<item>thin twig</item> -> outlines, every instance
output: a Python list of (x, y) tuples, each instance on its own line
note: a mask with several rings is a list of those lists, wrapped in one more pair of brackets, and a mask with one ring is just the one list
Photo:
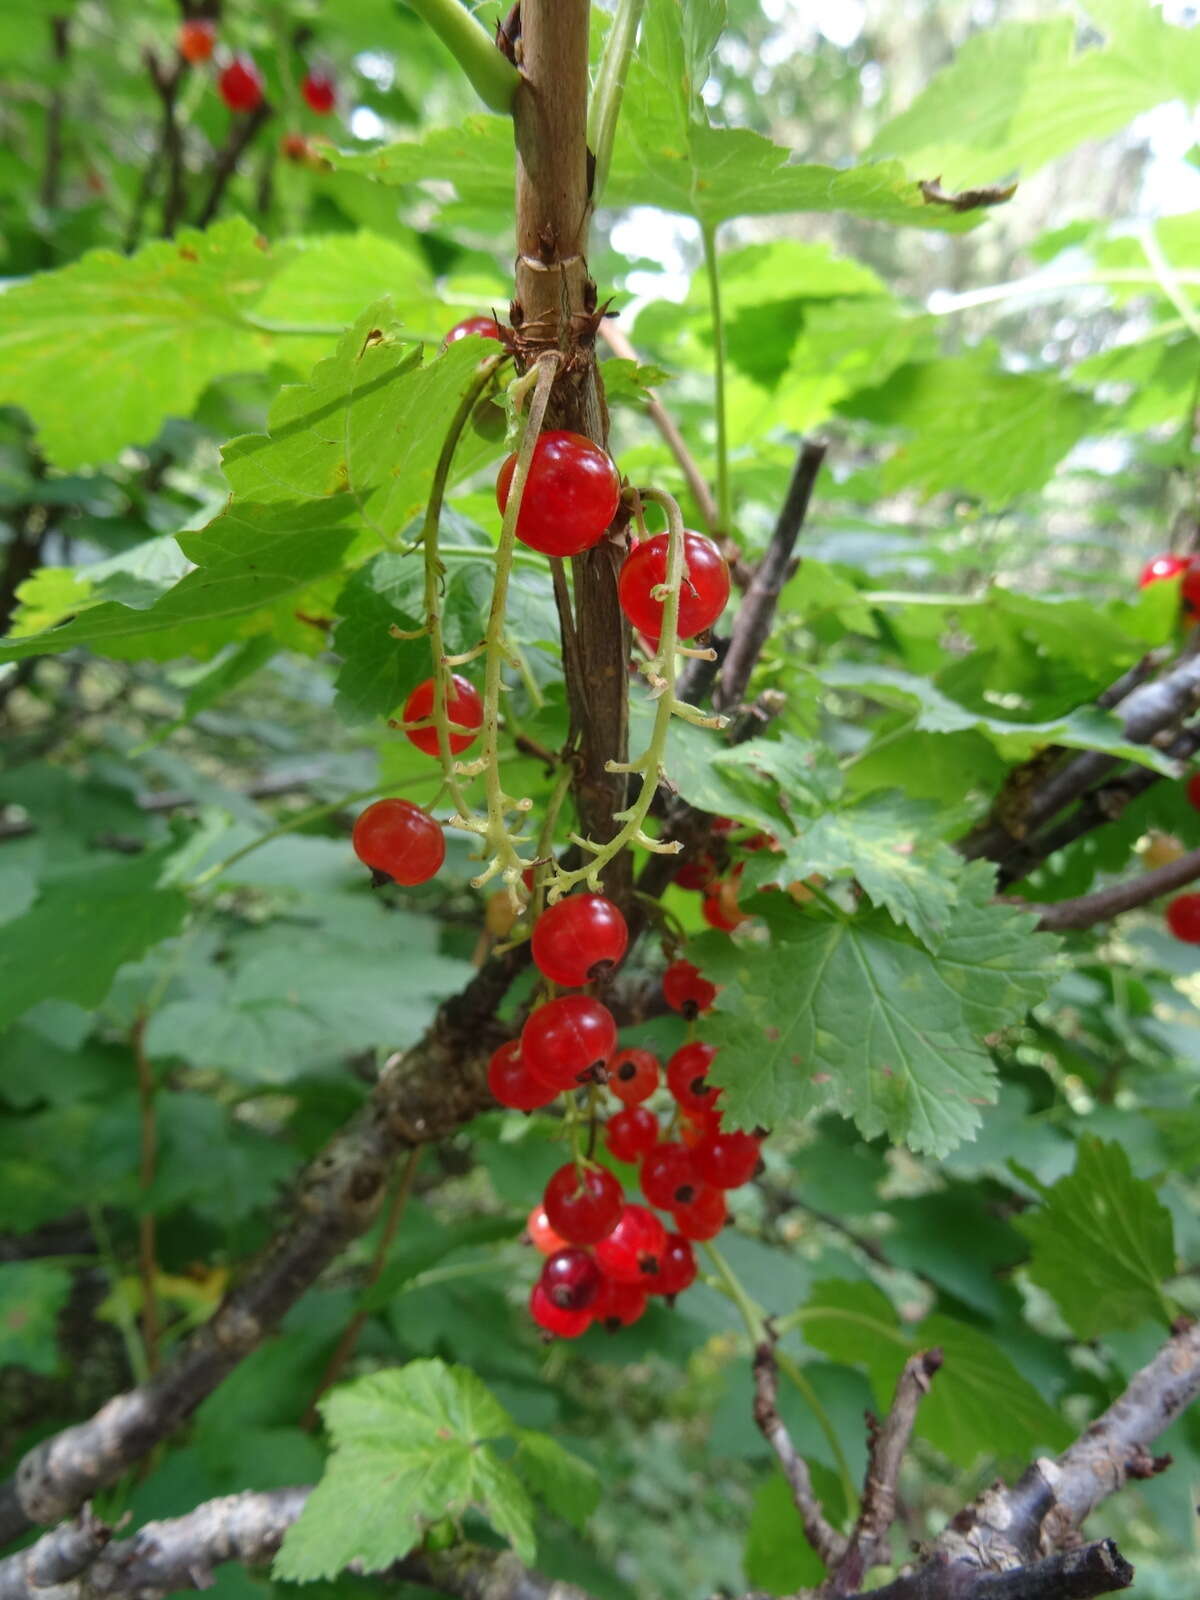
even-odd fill
[(815, 1493), (807, 1464), (795, 1449), (778, 1409), (778, 1375), (772, 1342), (768, 1337), (756, 1347), (753, 1366), (755, 1389), (754, 1420), (776, 1456), (787, 1480), (809, 1544), (827, 1568), (835, 1569), (846, 1554), (847, 1542), (827, 1521)]
[(240, 157), (253, 140), (262, 126), (273, 113), (273, 108), (264, 99), (252, 112), (232, 118), (228, 136), (224, 145), (217, 154), (213, 169), (212, 183), (206, 200), (197, 218), (198, 227), (206, 227), (216, 215), (227, 187), (235, 174)]
[[(61, 82), (56, 82), (47, 109), (45, 124), (45, 154), (39, 198), (42, 205), (48, 212), (58, 206), (60, 196), (63, 152), (62, 129), (64, 113), (64, 94)], [(60, 74), (64, 68), (69, 54), (69, 17), (55, 14), (50, 20), (52, 56)]]
[(186, 64), (182, 55), (177, 55), (172, 67), (166, 68), (150, 46), (142, 53), (151, 79), (162, 106), (162, 119), (158, 148), (151, 160), (152, 168), (160, 161), (166, 172), (166, 183), (163, 205), (161, 230), (164, 237), (172, 237), (184, 214), (186, 203), (183, 177), (184, 167), (184, 150), (182, 132), (176, 116), (176, 107), (179, 87)]
[(154, 1073), (145, 1049), (144, 1039), (148, 1018), (145, 1011), (139, 1011), (131, 1031), (130, 1042), (137, 1073), (140, 1129), (139, 1184), (141, 1199), (138, 1223), (138, 1258), (142, 1298), (141, 1315), (142, 1335), (148, 1369), (152, 1374), (158, 1366), (160, 1329), (157, 1295), (156, 1217), (150, 1206), (148, 1197), (156, 1176), (158, 1144)]
[(1200, 878), (1200, 849), (1195, 849), (1162, 866), (1085, 895), (1043, 905), (1006, 896), (1006, 902), (1039, 913), (1039, 928), (1050, 931), (1086, 929), (1173, 892)]

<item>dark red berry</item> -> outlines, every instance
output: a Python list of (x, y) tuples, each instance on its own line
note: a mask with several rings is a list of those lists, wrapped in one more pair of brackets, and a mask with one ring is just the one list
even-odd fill
[(678, 1233), (667, 1232), (664, 1249), (660, 1261), (658, 1277), (651, 1287), (651, 1292), (671, 1296), (677, 1295), (691, 1286), (697, 1275), (695, 1256), (690, 1241)]
[(675, 874), (674, 881), (681, 888), (705, 893), (718, 874), (717, 862), (710, 854), (705, 853), (692, 861), (687, 863)]
[[(678, 636), (686, 639), (710, 627), (720, 617), (730, 594), (729, 568), (716, 545), (703, 535), (687, 532), (684, 540), (687, 573), (681, 586), (678, 619)], [(666, 582), (669, 535), (659, 534), (643, 543), (623, 561), (618, 580), (619, 604), (634, 627), (656, 641), (660, 635), (665, 602), (652, 597), (652, 590)]]
[(664, 1210), (671, 1210), (690, 1201), (699, 1188), (699, 1181), (690, 1152), (681, 1143), (667, 1142), (655, 1146), (645, 1157), (641, 1166), (639, 1178), (642, 1193), (650, 1204)]
[(565, 987), (578, 987), (609, 972), (624, 956), (628, 941), (627, 925), (619, 908), (603, 896), (587, 893), (566, 898), (547, 908), (538, 919), (532, 932), (532, 953), (535, 964), (547, 979)]
[[(446, 714), (452, 726), (448, 741), (451, 754), (460, 754), (472, 744), (484, 718), (483, 703), (477, 690), (465, 677), (453, 673), (449, 692), (446, 698)], [(419, 684), (410, 694), (403, 707), (402, 720), (407, 723), (424, 721), (434, 714), (435, 682), (431, 677)], [(438, 732), (436, 726), (406, 730), (406, 737), (420, 750), (435, 757), (439, 755)]]
[[(613, 520), (620, 497), (620, 480), (613, 462), (602, 449), (580, 434), (563, 431), (544, 432), (535, 445), (516, 530), (517, 537), (529, 547), (551, 556), (573, 556), (597, 543)], [(505, 509), (517, 458), (511, 454), (502, 465), (495, 490), (500, 511)]]
[(305, 75), (301, 84), (301, 91), (306, 102), (311, 110), (318, 115), (328, 115), (334, 110), (336, 103), (336, 90), (333, 78), (326, 72), (316, 69), (310, 69)]
[(701, 1114), (712, 1108), (720, 1091), (707, 1081), (708, 1070), (717, 1052), (715, 1047), (701, 1041), (692, 1041), (675, 1052), (667, 1065), (667, 1084), (672, 1095), (685, 1113), (690, 1116)]
[(481, 315), (465, 319), (452, 327), (444, 336), (443, 346), (447, 346), (471, 335), (497, 340), (501, 338), (500, 325), (492, 318)]
[(591, 1309), (594, 1322), (603, 1322), (610, 1332), (614, 1332), (622, 1326), (630, 1326), (644, 1314), (647, 1304), (647, 1290), (637, 1284), (625, 1283), (609, 1277), (603, 1277), (601, 1288)]
[(578, 1337), (585, 1332), (593, 1320), (591, 1310), (571, 1311), (557, 1307), (549, 1297), (540, 1281), (534, 1285), (530, 1299), (530, 1312), (536, 1324), (549, 1334), (568, 1339)]
[(710, 1009), (716, 998), (716, 987), (701, 975), (698, 969), (691, 963), (684, 960), (677, 960), (669, 965), (662, 976), (663, 992), (668, 1005), (689, 1020)]
[(631, 1048), (622, 1051), (613, 1057), (608, 1069), (608, 1083), (613, 1093), (628, 1106), (637, 1105), (650, 1097), (658, 1087), (660, 1079), (659, 1063), (652, 1053), (644, 1049)]
[(519, 1040), (512, 1040), (499, 1047), (490, 1058), (487, 1075), (488, 1086), (495, 1099), (503, 1106), (523, 1111), (532, 1111), (548, 1104), (556, 1097), (556, 1091), (530, 1074), (522, 1059)]
[(263, 79), (251, 56), (239, 53), (219, 74), (218, 87), (221, 97), (228, 108), (233, 112), (248, 113), (257, 109), (263, 101)]
[(727, 1218), (727, 1211), (724, 1193), (716, 1188), (702, 1185), (687, 1204), (673, 1208), (673, 1216), (678, 1231), (688, 1239), (700, 1241), (711, 1239), (720, 1232)]
[(1180, 894), (1167, 905), (1165, 916), (1169, 930), (1178, 939), (1184, 942), (1200, 944), (1200, 894)]
[(617, 1179), (606, 1168), (577, 1166), (573, 1161), (558, 1169), (548, 1181), (543, 1198), (543, 1204), (549, 1225), (571, 1245), (589, 1245), (597, 1243), (612, 1231), (621, 1216), (623, 1204), (623, 1192)]
[(579, 1311), (591, 1307), (602, 1285), (602, 1276), (594, 1258), (585, 1250), (568, 1247), (553, 1254), (546, 1260), (539, 1280), (549, 1299), (560, 1309)]
[(203, 18), (193, 18), (184, 21), (179, 28), (177, 42), (180, 54), (190, 65), (199, 65), (209, 60), (213, 52), (217, 31), (215, 21)]
[(1139, 577), (1139, 588), (1144, 588), (1156, 582), (1176, 578), (1186, 571), (1189, 562), (1184, 558), (1170, 554), (1160, 554), (1145, 565)]
[(679, 1140), (689, 1150), (693, 1149), (703, 1140), (715, 1133), (721, 1127), (721, 1114), (717, 1107), (701, 1113), (693, 1113), (682, 1117), (679, 1130)]
[(293, 131), (285, 134), (280, 140), (280, 151), (286, 160), (298, 163), (307, 160), (311, 153), (307, 137), (302, 133)]
[(714, 816), (709, 826), (712, 834), (719, 837), (727, 836), (736, 831), (738, 824), (735, 819), (724, 816)]
[(1195, 617), (1200, 611), (1200, 561), (1193, 557), (1188, 563), (1180, 587), (1180, 594), (1184, 609), (1190, 616)]
[(616, 1026), (609, 1010), (598, 1001), (584, 995), (571, 995), (549, 1001), (530, 1014), (520, 1035), (522, 1054), (530, 1072), (557, 1090), (567, 1090), (589, 1080), (603, 1080), (605, 1068), (618, 1040)]
[(418, 807), (402, 799), (390, 798), (375, 802), (364, 810), (355, 822), (352, 835), (352, 846), (359, 859), (377, 873), (403, 886), (420, 884), (432, 878), (441, 867), (445, 856), (445, 839), (441, 828), (435, 820)]
[(543, 1205), (539, 1203), (533, 1207), (529, 1214), (526, 1224), (526, 1232), (530, 1242), (542, 1255), (549, 1256), (567, 1247), (567, 1242), (558, 1235), (551, 1226)]
[(730, 1130), (711, 1133), (701, 1140), (692, 1150), (692, 1157), (697, 1173), (705, 1183), (722, 1190), (737, 1188), (749, 1181), (760, 1163), (760, 1145), (758, 1140), (748, 1133)]
[(1195, 773), (1188, 779), (1186, 791), (1188, 801), (1195, 809), (1200, 810), (1200, 773)]
[(702, 901), (701, 913), (708, 925), (720, 931), (731, 932), (748, 918), (738, 908), (736, 879), (721, 880), (710, 886)]
[(622, 1210), (619, 1221), (611, 1233), (596, 1245), (596, 1259), (603, 1273), (623, 1283), (637, 1283), (652, 1289), (666, 1241), (665, 1229), (653, 1212), (638, 1204), (627, 1204)]
[(627, 1107), (610, 1118), (605, 1129), (605, 1138), (608, 1149), (616, 1159), (633, 1164), (653, 1149), (658, 1140), (659, 1128), (658, 1121), (654, 1114), (641, 1104)]

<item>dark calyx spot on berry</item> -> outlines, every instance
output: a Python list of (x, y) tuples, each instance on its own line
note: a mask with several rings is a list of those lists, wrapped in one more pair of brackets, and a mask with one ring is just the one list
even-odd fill
[(547, 1291), (548, 1298), (560, 1309), (573, 1309), (573, 1302), (576, 1294), (570, 1286), (563, 1284), (556, 1284)]
[(379, 888), (393, 883), (394, 880), (391, 875), (374, 866), (371, 870), (371, 882), (373, 888)]
[(705, 1075), (699, 1075), (690, 1081), (688, 1087), (689, 1093), (697, 1098), (712, 1094), (712, 1087), (708, 1084)]
[(626, 1060), (618, 1068), (616, 1076), (623, 1082), (627, 1082), (633, 1079), (636, 1075), (637, 1069), (635, 1065), (632, 1061)]
[(659, 1271), (659, 1265), (658, 1258), (653, 1255), (645, 1255), (639, 1258), (639, 1271), (645, 1275), (656, 1276)]
[(689, 1022), (696, 1020), (699, 1014), (699, 1008), (697, 1002), (693, 999), (687, 999), (680, 1008), (683, 1018)]
[(604, 1060), (598, 1060), (577, 1074), (576, 1081), (582, 1085), (589, 1083), (593, 1083), (601, 1085), (607, 1084), (609, 1075)]
[(674, 1191), (674, 1199), (677, 1205), (689, 1205), (695, 1197), (695, 1187), (690, 1183), (685, 1183), (678, 1186)]

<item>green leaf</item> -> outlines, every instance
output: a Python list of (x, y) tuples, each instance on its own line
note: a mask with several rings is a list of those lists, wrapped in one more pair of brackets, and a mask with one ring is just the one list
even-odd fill
[(770, 945), (735, 945), (712, 934), (697, 942), (696, 961), (722, 989), (719, 1008), (707, 1025), (707, 1036), (721, 1048), (711, 1075), (725, 1090), (726, 1113), (731, 1125), (771, 1127), (812, 1111), (833, 1108), (853, 1118), (866, 1138), (885, 1133), (919, 1151), (941, 1155), (974, 1132), (980, 1121), (979, 1107), (996, 1100), (996, 1074), (982, 1038), (1017, 1021), (1046, 993), (1053, 976), (1055, 941), (1033, 931), (1033, 917), (993, 902), (993, 870), (977, 862), (962, 875), (960, 897), (941, 940), (924, 950), (884, 912), (876, 911), (841, 920), (767, 902), (762, 909), (771, 931)]
[(1176, 1268), (1172, 1219), (1150, 1182), (1134, 1177), (1128, 1155), (1121, 1145), (1086, 1136), (1080, 1140), (1074, 1171), (1047, 1188), (1035, 1184), (1045, 1202), (1039, 1209), (1017, 1218), (1015, 1225), (1033, 1246), (1029, 1276), (1052, 1296), (1072, 1329), (1083, 1338), (1093, 1338), (1112, 1328), (1130, 1328), (1153, 1318), (1169, 1325), (1174, 1314), (1160, 1285)]
[(801, 1522), (788, 1483), (780, 1472), (776, 1471), (762, 1481), (754, 1496), (747, 1532), (744, 1559), (746, 1578), (755, 1587), (776, 1595), (789, 1595), (800, 1589), (818, 1585), (825, 1575), (825, 1567), (807, 1544)]
[(57, 1319), (67, 1300), (71, 1289), (71, 1272), (64, 1267), (38, 1261), (0, 1263), (0, 1368), (10, 1364), (41, 1373), (53, 1373), (58, 1363)]
[(516, 1433), (520, 1447), (514, 1464), (535, 1494), (556, 1514), (581, 1530), (601, 1500), (601, 1482), (595, 1469), (570, 1453), (548, 1435), (531, 1429), (522, 1429)]
[(113, 458), (124, 446), (151, 441), (166, 416), (189, 416), (207, 383), (226, 372), (259, 370), (271, 363), (271, 342), (241, 321), (282, 263), (247, 221), (232, 218), (203, 233), (184, 228), (173, 240), (151, 243), (129, 258), (107, 250), (93, 250), (67, 267), (39, 274), (0, 295), (0, 401), (23, 406), (35, 420), (43, 452), (61, 468), (87, 467)]
[(910, 1350), (908, 1335), (903, 1331), (891, 1301), (872, 1282), (828, 1279), (817, 1282), (805, 1300), (799, 1325), (806, 1344), (840, 1362), (861, 1366), (869, 1375), (878, 1405), (882, 1408), (889, 1406), (895, 1382)]
[(50, 883), (30, 910), (0, 926), (0, 1027), (7, 1025), (44, 998), (68, 999), (88, 1008), (101, 1004), (118, 969), (179, 929), (187, 910), (187, 899), (180, 889), (158, 887), (170, 851), (159, 851), (93, 868), (84, 874)]
[(453, 184), (461, 202), (493, 213), (511, 207), (515, 168), (512, 122), (508, 116), (474, 114), (452, 127), (431, 129), (421, 139), (403, 140), (363, 153), (330, 152), (328, 158), (336, 170), (357, 173), (388, 185), (410, 185), (434, 180)]
[(1018, 1370), (994, 1341), (975, 1328), (940, 1314), (927, 1318), (913, 1333), (913, 1349), (941, 1348), (945, 1359), (918, 1411), (916, 1431), (962, 1467), (969, 1467), (985, 1454), (1025, 1459), (1040, 1449), (1062, 1450), (1070, 1441), (1075, 1431)]

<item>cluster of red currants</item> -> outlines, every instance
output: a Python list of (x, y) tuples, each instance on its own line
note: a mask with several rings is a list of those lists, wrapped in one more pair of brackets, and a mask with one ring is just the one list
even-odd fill
[(1158, 582), (1180, 578), (1180, 596), (1183, 607), (1188, 616), (1194, 618), (1200, 615), (1200, 558), (1195, 557), (1187, 558), (1172, 554), (1160, 554), (1146, 564), (1139, 577), (1139, 588), (1145, 588)]
[[(218, 73), (217, 84), (221, 98), (231, 112), (250, 113), (258, 109), (264, 98), (263, 76), (253, 58), (247, 52), (236, 52)], [(195, 17), (183, 21), (178, 32), (177, 45), (180, 55), (189, 65), (202, 65), (212, 59), (217, 41), (217, 24), (211, 18)], [(321, 68), (309, 68), (302, 79), (301, 92), (310, 110), (319, 115), (332, 114), (336, 104), (336, 87), (331, 75)], [(285, 140), (285, 154), (288, 141), (303, 137), (289, 134)]]
[[(727, 864), (727, 842), (740, 826), (734, 819), (717, 816), (710, 825), (711, 847), (680, 868), (673, 880), (678, 886), (702, 894), (701, 913), (709, 926), (719, 931), (730, 932), (748, 919), (738, 903), (743, 868), (741, 863)], [(777, 841), (766, 832), (756, 832), (743, 839), (734, 841), (740, 849), (753, 853), (764, 849), (775, 850), (779, 848)]]

